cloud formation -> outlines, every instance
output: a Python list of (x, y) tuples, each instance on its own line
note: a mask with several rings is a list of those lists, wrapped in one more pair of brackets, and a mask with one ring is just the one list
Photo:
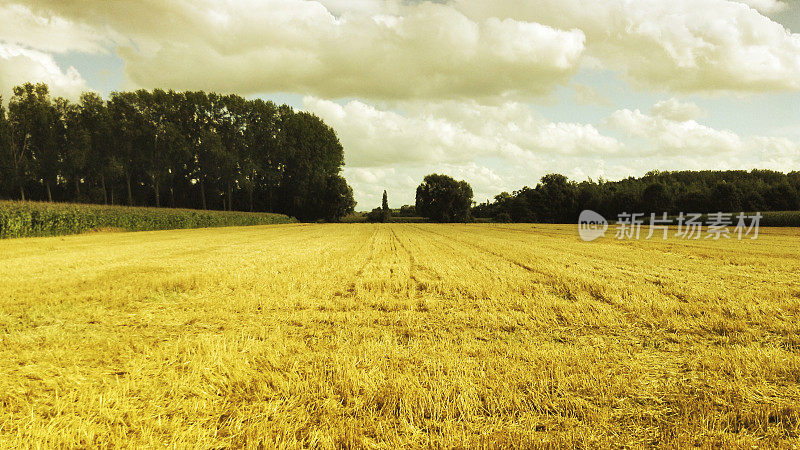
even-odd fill
[(763, 14), (772, 15), (783, 11), (787, 9), (788, 5), (784, 2), (779, 0), (736, 0), (747, 5)]
[(565, 84), (580, 66), (595, 64), (622, 73), (639, 86), (682, 92), (755, 92), (800, 90), (800, 34), (794, 34), (765, 15), (783, 10), (786, 4), (777, 0), (724, 0), (628, 1), (548, 0), (527, 3), (514, 0), (454, 0), (440, 3), (391, 0), (322, 0), (224, 1), (198, 0), (119, 2), (92, 0), (77, 3), (51, 0), (5, 1), (0, 17), (13, 17), (11, 31), (0, 32), (0, 39), (46, 51), (70, 46), (85, 52), (102, 43), (118, 47), (131, 82), (138, 86), (233, 91), (245, 94), (282, 91), (309, 94), (327, 98), (356, 97), (375, 99), (533, 97), (550, 93), (556, 86)]
[(12, 96), (11, 87), (27, 82), (43, 82), (49, 84), (52, 95), (65, 97), (73, 100), (78, 98), (82, 92), (88, 89), (85, 81), (77, 71), (71, 67), (64, 72), (59, 66), (51, 55), (42, 52), (0, 42), (0, 94), (5, 102)]
[(404, 113), (381, 109), (356, 100), (341, 105), (331, 101), (306, 96), (304, 100), (304, 108), (318, 115), (336, 130), (346, 150), (346, 164), (355, 167), (379, 167), (400, 164), (426, 164), (437, 163), (464, 164), (479, 158), (501, 158), (516, 164), (529, 165), (544, 157), (553, 158), (566, 155), (595, 155), (610, 156), (623, 150), (624, 145), (614, 138), (602, 135), (592, 124), (550, 122), (538, 115), (529, 106), (515, 102), (508, 102), (495, 106), (482, 105), (474, 101), (424, 102), (406, 102), (397, 105)]
[(652, 115), (645, 114), (638, 110), (625, 109), (614, 112), (607, 120), (607, 124), (623, 132), (630, 137), (640, 138), (644, 140), (644, 147), (636, 152), (640, 155), (656, 155), (664, 159), (687, 157), (697, 157), (714, 158), (718, 161), (739, 162), (743, 164), (757, 164), (761, 162), (786, 162), (784, 167), (771, 167), (785, 172), (800, 163), (800, 143), (794, 142), (784, 137), (769, 137), (761, 136), (743, 137), (730, 130), (719, 130), (699, 123), (693, 119), (696, 105), (681, 104), (673, 100), (656, 104), (652, 109)]
[(503, 191), (535, 184), (545, 169), (556, 170), (581, 178), (602, 175), (597, 169), (605, 158), (616, 158), (625, 152), (625, 146), (615, 138), (604, 135), (592, 124), (551, 122), (540, 116), (530, 106), (516, 102), (507, 102), (496, 105), (484, 105), (474, 101), (414, 101), (394, 103), (395, 109), (382, 109), (355, 99), (342, 104), (313, 97), (305, 97), (303, 108), (318, 115), (336, 130), (345, 149), (345, 174), (362, 208), (367, 209), (379, 203), (383, 189), (387, 189), (400, 204), (413, 203), (415, 188), (426, 174), (436, 172), (467, 180), (472, 185), (476, 200), (484, 201)]
[(690, 102), (682, 102), (673, 97), (673, 98), (656, 103), (651, 109), (652, 115), (675, 121), (687, 121), (697, 119), (705, 115), (705, 111), (695, 104)]
[(0, 42), (47, 52), (61, 53), (71, 51), (75, 51), (87, 53), (103, 53), (108, 51), (107, 46), (112, 45), (115, 33), (105, 27), (95, 28), (63, 17), (46, 14), (39, 15), (27, 5), (19, 4), (4, 4), (0, 1)]
[[(624, 73), (630, 81), (641, 87), (664, 89), (680, 92), (756, 92), (800, 90), (800, 37), (744, 3), (724, 0), (639, 0), (634, 2), (623, 0), (590, 1), (582, 0), (557, 0), (522, 3), (515, 0), (497, 0), (490, 2), (479, 0), (455, 0), (456, 7), (472, 18), (494, 15), (539, 23), (559, 28), (576, 27), (586, 34), (586, 53), (603, 67)], [(783, 8), (781, 1), (753, 0), (746, 2), (763, 11), (776, 12)]]
[[(649, 114), (636, 109), (619, 109), (599, 123), (559, 123), (546, 120), (528, 105), (512, 102), (489, 106), (473, 102), (448, 101), (396, 103), (394, 109), (383, 109), (355, 100), (343, 104), (312, 97), (305, 97), (304, 108), (317, 114), (336, 129), (345, 148), (346, 166), (345, 173), (362, 208), (368, 209), (379, 204), (383, 189), (387, 189), (399, 203), (413, 203), (414, 190), (426, 173), (443, 172), (472, 183), (478, 202), (490, 198), (504, 190), (514, 190), (526, 185), (535, 186), (542, 174), (560, 172), (576, 180), (601, 177), (613, 179), (642, 174), (653, 169), (670, 170), (724, 168), (766, 168), (786, 171), (800, 164), (800, 144), (786, 137), (742, 136), (730, 130), (716, 129), (698, 122), (705, 112), (696, 105), (673, 98), (653, 104)], [(611, 136), (610, 132), (620, 133), (627, 138), (625, 143)]]
[[(124, 47), (121, 53), (126, 60), (128, 76), (137, 84), (237, 90), (252, 93), (268, 90), (311, 93), (327, 97), (366, 96), (372, 98), (449, 98), (522, 94), (537, 95), (549, 92), (554, 85), (565, 82), (577, 68), (583, 48), (583, 34), (578, 30), (564, 31), (537, 24), (491, 18), (473, 22), (450, 7), (429, 3), (409, 8), (404, 16), (355, 14), (336, 17), (318, 3), (295, 0), (282, 0), (278, 8), (251, 8), (252, 12), (223, 10), (190, 23), (182, 38), (162, 41), (156, 51), (146, 52)], [(211, 41), (196, 38), (200, 29), (211, 29), (226, 40)], [(202, 63), (204, 71), (196, 71), (198, 62)]]
[(565, 82), (578, 68), (583, 50), (584, 36), (579, 29), (559, 29), (536, 23), (490, 17), (472, 20), (450, 6), (427, 2), (407, 5), (396, 2), (371, 2), (361, 10), (341, 6), (341, 2), (327, 2), (330, 8), (342, 12), (336, 15), (319, 2), (300, 0), (276, 0), (265, 3), (257, 0), (217, 1), (210, 0), (159, 2), (148, 0), (133, 7), (127, 2), (92, 1), (66, 5), (59, 1), (36, 1), (38, 14), (51, 13), (56, 21), (68, 21), (91, 27), (111, 29), (130, 40), (130, 44), (120, 43), (119, 53), (125, 61), (127, 74), (135, 85), (232, 91), (248, 94), (270, 91), (302, 92), (327, 97), (362, 96), (373, 98), (448, 98), (510, 95), (540, 95)]

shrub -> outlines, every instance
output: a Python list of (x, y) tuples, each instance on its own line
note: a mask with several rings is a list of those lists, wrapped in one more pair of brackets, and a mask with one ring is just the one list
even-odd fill
[(501, 212), (503, 213), (499, 213), (495, 218), (494, 221), (500, 223), (508, 223), (512, 222), (512, 218), (511, 218), (510, 214), (509, 214), (505, 212)]
[(366, 221), (369, 222), (383, 222), (384, 217), (384, 213), (383, 209), (379, 207), (380, 208), (374, 208), (371, 212), (367, 213), (366, 217)]

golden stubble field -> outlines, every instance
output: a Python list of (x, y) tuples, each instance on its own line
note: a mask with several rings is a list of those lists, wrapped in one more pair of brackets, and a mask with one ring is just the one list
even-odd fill
[(797, 229), (763, 230), (757, 241), (579, 241), (574, 226), (514, 225), (296, 225), (239, 228), (100, 234), (0, 241), (0, 447), (278, 447), (538, 447), (542, 446), (793, 447), (800, 436), (800, 241)]

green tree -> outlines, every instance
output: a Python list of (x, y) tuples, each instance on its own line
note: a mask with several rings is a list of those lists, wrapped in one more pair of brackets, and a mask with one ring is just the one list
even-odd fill
[(389, 209), (387, 192), (384, 190), (382, 198), (381, 215), (381, 222), (384, 223), (388, 222), (391, 216), (391, 210)]
[(215, 131), (219, 134), (222, 146), (218, 148), (219, 152), (214, 155), (217, 175), (223, 195), (223, 210), (233, 210), (234, 191), (241, 183), (242, 169), (246, 147), (244, 132), (246, 128), (246, 100), (237, 95), (219, 96), (212, 93), (212, 116), (215, 123)]
[(789, 183), (794, 189), (796, 198), (800, 201), (800, 171), (793, 171), (787, 175)]
[(660, 214), (671, 210), (671, 203), (669, 194), (664, 184), (656, 182), (647, 186), (642, 193), (639, 211), (643, 213), (653, 213)]
[[(203, 152), (203, 141), (209, 130), (210, 122), (208, 97), (204, 91), (193, 92), (173, 93), (173, 107), (175, 111), (177, 128), (183, 137), (188, 156), (185, 171), (186, 180), (184, 180), (188, 186), (195, 186), (200, 195), (200, 207), (205, 210), (207, 206), (205, 185), (206, 181), (206, 174), (210, 169), (210, 160)], [(188, 196), (188, 191), (183, 193)]]
[(7, 114), (0, 108), (0, 196), (16, 191), (21, 199), (28, 197), (28, 188), (37, 196), (46, 191), (46, 199), (61, 198), (115, 203), (115, 191), (126, 190), (128, 204), (163, 204), (164, 193), (172, 206), (234, 209), (267, 210), (289, 214), (305, 220), (337, 220), (355, 207), (352, 190), (341, 174), (345, 154), (335, 132), (316, 116), (260, 100), (246, 100), (238, 96), (161, 90), (112, 93), (108, 103), (92, 92), (82, 95), (80, 104), (75, 105), (63, 99), (51, 100), (46, 85), (27, 84), (16, 88)]
[(277, 144), (277, 109), (274, 103), (257, 99), (246, 102), (246, 127), (244, 131), (244, 154), (242, 158), (241, 174), (241, 182), (248, 195), (249, 210), (253, 211), (256, 206), (255, 193), (259, 192), (266, 197), (268, 204), (263, 207), (272, 208), (271, 198), (280, 174), (280, 157)]
[(377, 223), (382, 221), (382, 219), (383, 211), (381, 207), (376, 207), (366, 215), (366, 221), (372, 223)]
[(436, 222), (466, 222), (471, 220), (470, 208), (472, 204), (473, 192), (469, 184), (464, 181), (458, 181), (446, 175), (432, 174), (426, 176), (416, 191), (416, 210), (420, 215)]
[(9, 115), (12, 131), (12, 164), (14, 175), (20, 190), (21, 199), (25, 199), (25, 184), (34, 178), (44, 184), (48, 201), (52, 201), (52, 187), (58, 182), (59, 148), (58, 141), (59, 125), (57, 112), (50, 98), (49, 90), (46, 84), (36, 84), (27, 83), (13, 88), (13, 96), (9, 104)]
[(284, 159), (284, 167), (278, 193), (282, 203), (280, 212), (294, 216), (303, 220), (323, 217), (326, 209), (322, 197), (318, 193), (325, 192), (330, 175), (338, 175), (344, 162), (343, 148), (334, 131), (316, 116), (303, 112), (296, 113), (286, 109), (279, 111), (280, 121), (279, 144), (282, 148), (282, 155)]
[(138, 108), (137, 94), (128, 92), (124, 93), (113, 92), (108, 103), (110, 129), (110, 140), (112, 147), (112, 152), (123, 173), (127, 197), (127, 204), (131, 206), (135, 205), (133, 183), (143, 164), (144, 117)]
[(62, 168), (62, 177), (71, 182), (74, 188), (72, 199), (78, 202), (82, 197), (81, 186), (86, 175), (86, 171), (91, 152), (91, 135), (85, 127), (82, 119), (80, 106), (69, 102), (63, 99), (57, 99), (56, 103), (63, 125), (62, 154), (63, 161)]
[(795, 210), (800, 209), (800, 199), (798, 198), (797, 191), (792, 188), (789, 183), (784, 181), (771, 186), (767, 191), (765, 198), (767, 206), (771, 210), (783, 211), (788, 210)]
[(109, 204), (109, 192), (107, 181), (112, 180), (119, 175), (116, 171), (118, 162), (114, 160), (112, 141), (111, 122), (108, 109), (104, 100), (96, 93), (87, 92), (81, 95), (80, 114), (81, 125), (88, 135), (89, 139), (88, 160), (86, 168), (89, 176), (94, 180), (95, 191), (99, 190), (104, 204)]
[(711, 203), (712, 201), (714, 211), (707, 211), (710, 212), (715, 212), (719, 211), (724, 212), (738, 212), (742, 211), (742, 207), (741, 194), (735, 185), (722, 181), (715, 185), (711, 192)]
[(415, 217), (416, 215), (416, 209), (414, 205), (404, 205), (400, 207), (399, 212), (399, 216), (404, 217)]
[(2, 96), (0, 96), (0, 196), (10, 192), (13, 188), (14, 171), (11, 163), (12, 159), (12, 150), (11, 127), (6, 114)]
[(143, 168), (154, 194), (155, 206), (160, 208), (162, 191), (166, 183), (172, 198), (175, 178), (181, 171), (183, 163), (181, 156), (184, 152), (185, 148), (182, 137), (174, 120), (171, 102), (173, 96), (165, 91), (158, 89), (151, 92), (140, 90), (136, 92), (137, 107), (143, 116), (144, 146)]
[(353, 195), (353, 191), (344, 178), (339, 175), (329, 175), (327, 182), (327, 187), (324, 200), (325, 210), (322, 217), (331, 221), (338, 221), (343, 217), (353, 212), (356, 205)]
[(568, 181), (565, 176), (558, 174), (549, 174), (542, 177), (540, 183), (536, 189), (538, 198), (534, 207), (536, 214), (540, 220), (552, 223), (566, 223), (574, 220), (575, 210), (574, 200), (575, 198), (575, 184)]

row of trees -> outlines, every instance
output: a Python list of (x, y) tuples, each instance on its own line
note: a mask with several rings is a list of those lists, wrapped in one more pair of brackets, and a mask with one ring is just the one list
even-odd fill
[[(403, 207), (395, 213), (401, 217), (420, 216), (434, 222), (468, 222), (476, 218), (487, 218), (501, 222), (575, 223), (582, 210), (591, 209), (607, 217), (615, 217), (622, 213), (666, 213), (676, 215), (681, 212), (688, 213), (787, 211), (800, 209), (800, 172), (785, 173), (767, 170), (737, 171), (683, 171), (669, 172), (653, 171), (640, 178), (630, 177), (621, 181), (589, 180), (577, 183), (560, 174), (546, 174), (534, 188), (526, 187), (512, 193), (504, 192), (496, 196), (493, 202), (474, 205), (472, 188), (464, 181), (458, 181), (446, 175), (432, 174), (426, 176), (416, 191), (416, 205)], [(367, 217), (367, 221), (386, 222), (391, 216), (385, 190), (382, 207), (374, 209)]]
[(667, 172), (653, 171), (640, 178), (629, 178), (614, 182), (601, 180), (597, 182), (591, 180), (576, 183), (559, 174), (551, 174), (544, 176), (535, 188), (526, 187), (512, 193), (504, 192), (496, 196), (493, 202), (487, 202), (473, 207), (474, 217), (491, 218), (497, 221), (566, 223), (575, 223), (581, 210), (588, 209), (596, 211), (607, 217), (614, 217), (623, 212), (659, 213), (700, 212), (783, 211), (800, 209), (800, 172), (784, 173), (766, 170), (746, 171), (687, 171)]
[(95, 93), (84, 93), (78, 104), (50, 96), (47, 84), (27, 84), (15, 88), (6, 111), (0, 98), (0, 198), (213, 209), (280, 212), (305, 220), (324, 219), (335, 220), (351, 212), (355, 206), (352, 191), (340, 173), (344, 160), (343, 149), (334, 131), (315, 116), (259, 99), (247, 100), (239, 96), (200, 92), (179, 92), (159, 90), (113, 93), (107, 102)]

